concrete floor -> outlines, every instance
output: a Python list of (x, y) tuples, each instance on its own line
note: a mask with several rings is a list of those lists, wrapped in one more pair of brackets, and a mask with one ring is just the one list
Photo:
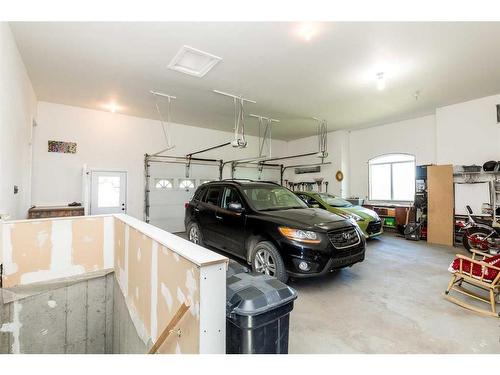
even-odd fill
[(442, 295), (451, 277), (447, 270), (456, 253), (466, 254), (466, 249), (431, 245), (423, 241), (415, 242), (406, 240), (393, 234), (385, 234), (380, 238), (368, 241), (365, 261), (320, 278), (293, 280), (288, 284), (296, 289), (299, 295), (291, 314), (289, 348), (289, 353), (500, 353), (500, 319), (480, 316), (443, 299)]
[(289, 284), (300, 293), (291, 316), (289, 353), (500, 353), (500, 319), (480, 316), (443, 299), (442, 295), (450, 279), (447, 269), (456, 253), (466, 253), (464, 249), (430, 245), (422, 241), (418, 242), (408, 241), (394, 235), (386, 234), (380, 238), (368, 241), (366, 258), (364, 262), (331, 274), (319, 279), (296, 280)]

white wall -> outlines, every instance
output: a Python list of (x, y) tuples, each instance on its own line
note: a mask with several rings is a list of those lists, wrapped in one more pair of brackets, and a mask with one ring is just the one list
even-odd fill
[[(328, 160), (333, 162), (332, 167), (325, 168), (322, 174), (327, 180), (332, 180), (332, 173), (338, 169), (344, 171), (345, 179), (343, 184), (333, 182), (331, 192), (345, 196), (356, 196), (367, 199), (368, 191), (368, 162), (371, 158), (388, 153), (407, 153), (415, 155), (417, 165), (430, 164), (445, 164), (462, 165), (475, 164), (480, 165), (489, 160), (500, 160), (500, 125), (496, 121), (496, 104), (500, 104), (500, 94), (438, 108), (433, 115), (346, 132), (338, 131), (329, 133), (329, 148), (330, 156)], [(289, 151), (300, 152), (310, 149), (317, 143), (317, 137), (309, 137), (289, 142)], [(311, 179), (314, 175), (294, 176), (288, 174), (286, 178), (301, 179)]]
[[(1, 22), (0, 27), (0, 185), (0, 215), (8, 215), (14, 219), (24, 218), (30, 205), (31, 197), (30, 187), (31, 173), (31, 148), (32, 120), (36, 113), (37, 100), (32, 86), (9, 26), (7, 23)], [(14, 195), (14, 185), (19, 186), (19, 193)]]
[[(82, 165), (87, 164), (88, 168), (103, 169), (119, 169), (128, 171), (128, 214), (143, 219), (144, 184), (143, 173), (144, 154), (157, 152), (164, 148), (163, 134), (158, 121), (100, 111), (44, 102), (39, 102), (38, 111), (38, 125), (36, 129), (34, 147), (33, 204), (40, 205), (66, 204), (74, 201), (82, 203)], [(171, 138), (176, 147), (167, 155), (182, 156), (190, 152), (212, 146), (232, 140), (232, 133), (177, 124), (171, 124)], [(258, 152), (258, 141), (256, 137), (247, 137), (249, 146), (244, 150), (234, 149), (229, 146), (199, 155), (203, 157), (230, 160), (256, 156)], [(47, 153), (47, 140), (53, 140), (77, 142), (77, 154)], [(286, 141), (273, 141), (273, 155), (282, 155), (286, 149)]]
[(436, 113), (437, 154), (436, 160), (437, 164), (447, 164), (464, 165), (475, 164), (480, 165), (489, 160), (500, 160), (500, 126), (497, 122), (496, 113), (496, 104), (500, 104), (500, 94), (453, 105), (437, 108)]
[(367, 199), (368, 191), (368, 160), (380, 155), (390, 153), (407, 153), (415, 155), (417, 165), (430, 164), (435, 162), (436, 147), (435, 136), (435, 115), (431, 115), (423, 117), (364, 129), (349, 132), (349, 151), (350, 189), (349, 195)]

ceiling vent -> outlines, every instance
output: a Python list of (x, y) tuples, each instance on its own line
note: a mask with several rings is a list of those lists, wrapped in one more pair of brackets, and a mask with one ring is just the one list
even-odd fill
[(197, 77), (202, 77), (216, 65), (222, 58), (200, 50), (184, 45), (172, 60), (168, 66), (168, 68), (176, 71)]

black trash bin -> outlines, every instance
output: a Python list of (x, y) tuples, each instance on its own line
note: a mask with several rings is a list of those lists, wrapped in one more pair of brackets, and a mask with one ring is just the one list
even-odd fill
[(297, 297), (297, 293), (285, 284), (270, 276), (245, 272), (235, 273), (235, 268), (230, 265), (227, 280), (226, 325), (226, 354), (288, 354), (289, 315), (293, 308), (294, 301)]

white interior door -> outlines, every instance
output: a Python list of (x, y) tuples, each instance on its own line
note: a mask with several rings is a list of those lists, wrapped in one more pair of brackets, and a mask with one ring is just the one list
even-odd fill
[(126, 213), (126, 200), (127, 178), (127, 172), (103, 171), (91, 171), (91, 190), (90, 211), (91, 215), (118, 213)]

